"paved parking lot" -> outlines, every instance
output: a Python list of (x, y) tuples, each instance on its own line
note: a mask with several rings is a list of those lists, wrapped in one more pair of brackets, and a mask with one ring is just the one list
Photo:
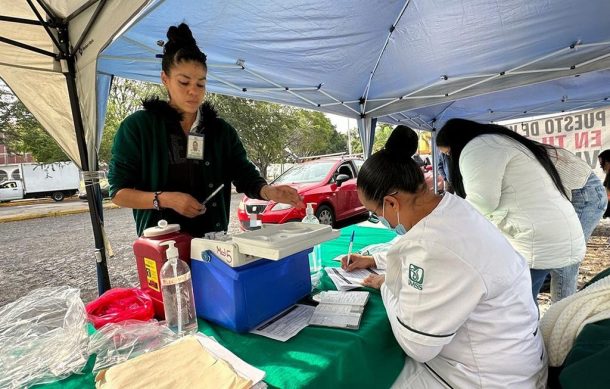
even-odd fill
[[(80, 288), (83, 301), (87, 302), (97, 297), (96, 267), (93, 256), (94, 248), (93, 235), (89, 213), (85, 212), (76, 214), (0, 223), (0, 306), (17, 299), (35, 288), (46, 286), (68, 285)], [(135, 227), (130, 209), (105, 209), (105, 231), (116, 255), (108, 260), (109, 271), (112, 287), (135, 286), (138, 282), (132, 245), (137, 237)], [(229, 232), (237, 232), (236, 208), (242, 195), (234, 194), (232, 198), (231, 220), (229, 228)], [(4, 206), (3, 211), (8, 212)]]

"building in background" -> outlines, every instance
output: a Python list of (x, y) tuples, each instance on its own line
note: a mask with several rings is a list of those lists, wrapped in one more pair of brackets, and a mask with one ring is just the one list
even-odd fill
[(36, 162), (33, 158), (31, 153), (19, 154), (14, 153), (9, 151), (7, 147), (4, 143), (4, 135), (0, 132), (0, 165), (4, 165), (21, 163)]
[(3, 144), (4, 135), (0, 133), (0, 182), (10, 179), (20, 179), (20, 173), (19, 164), (22, 163), (35, 162), (31, 154), (32, 153), (17, 154), (10, 152), (4, 143)]

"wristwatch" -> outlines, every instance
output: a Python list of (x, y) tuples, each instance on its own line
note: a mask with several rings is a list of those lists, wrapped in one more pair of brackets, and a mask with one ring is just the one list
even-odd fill
[(162, 193), (164, 193), (161, 191), (156, 191), (154, 192), (153, 205), (154, 209), (158, 211), (160, 210), (159, 200), (158, 196)]

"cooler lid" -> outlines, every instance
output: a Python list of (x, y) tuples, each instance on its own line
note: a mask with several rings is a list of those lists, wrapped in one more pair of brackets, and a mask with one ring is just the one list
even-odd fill
[(168, 224), (167, 221), (163, 219), (159, 221), (157, 226), (146, 228), (143, 233), (143, 236), (148, 238), (153, 237), (161, 236), (180, 231), (180, 224)]
[(309, 224), (298, 222), (290, 222), (283, 224), (266, 224), (260, 229), (246, 232), (239, 234), (233, 236), (233, 242), (239, 246), (240, 252), (246, 254), (268, 259), (280, 259), (292, 254), (305, 250), (323, 242), (337, 238), (340, 234), (340, 231), (331, 229), (331, 226), (322, 224)]

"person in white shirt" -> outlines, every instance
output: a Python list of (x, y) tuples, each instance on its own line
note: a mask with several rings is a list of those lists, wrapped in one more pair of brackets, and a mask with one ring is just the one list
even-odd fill
[[(545, 388), (547, 373), (547, 359), (538, 325), (538, 313), (531, 295), (531, 285), (527, 263), (495, 227), (463, 199), (448, 193), (441, 196), (427, 189), (422, 172), (404, 151), (407, 140), (402, 129), (395, 129), (383, 149), (368, 158), (360, 170), (357, 186), (359, 199), (366, 208), (377, 215), (381, 223), (402, 235), (386, 253), (386, 275), (373, 275), (365, 280), (365, 285), (380, 289), (383, 302), (395, 337), (407, 355), (404, 368), (393, 386), (399, 388)], [(342, 265), (348, 271), (377, 265), (369, 256), (352, 256), (350, 264), (343, 258)]]
[(440, 151), (449, 155), (452, 183), (456, 194), (465, 199), (502, 231), (513, 246), (529, 263), (532, 282), (532, 294), (535, 301), (546, 276), (552, 270), (574, 265), (584, 258), (586, 247), (583, 231), (576, 213), (568, 198), (560, 177), (548, 154), (546, 146), (528, 139), (503, 126), (479, 123), (463, 119), (451, 119), (442, 128), (435, 139)]
[[(590, 165), (574, 154), (565, 149), (546, 145), (548, 153), (559, 175), (566, 194), (572, 204), (580, 222), (583, 231), (585, 242), (589, 240), (595, 228), (603, 216), (608, 204), (606, 192), (602, 182), (592, 170)], [(551, 279), (550, 289), (552, 302), (556, 302), (575, 293), (576, 292), (580, 262), (558, 269), (552, 269), (550, 273)]]

